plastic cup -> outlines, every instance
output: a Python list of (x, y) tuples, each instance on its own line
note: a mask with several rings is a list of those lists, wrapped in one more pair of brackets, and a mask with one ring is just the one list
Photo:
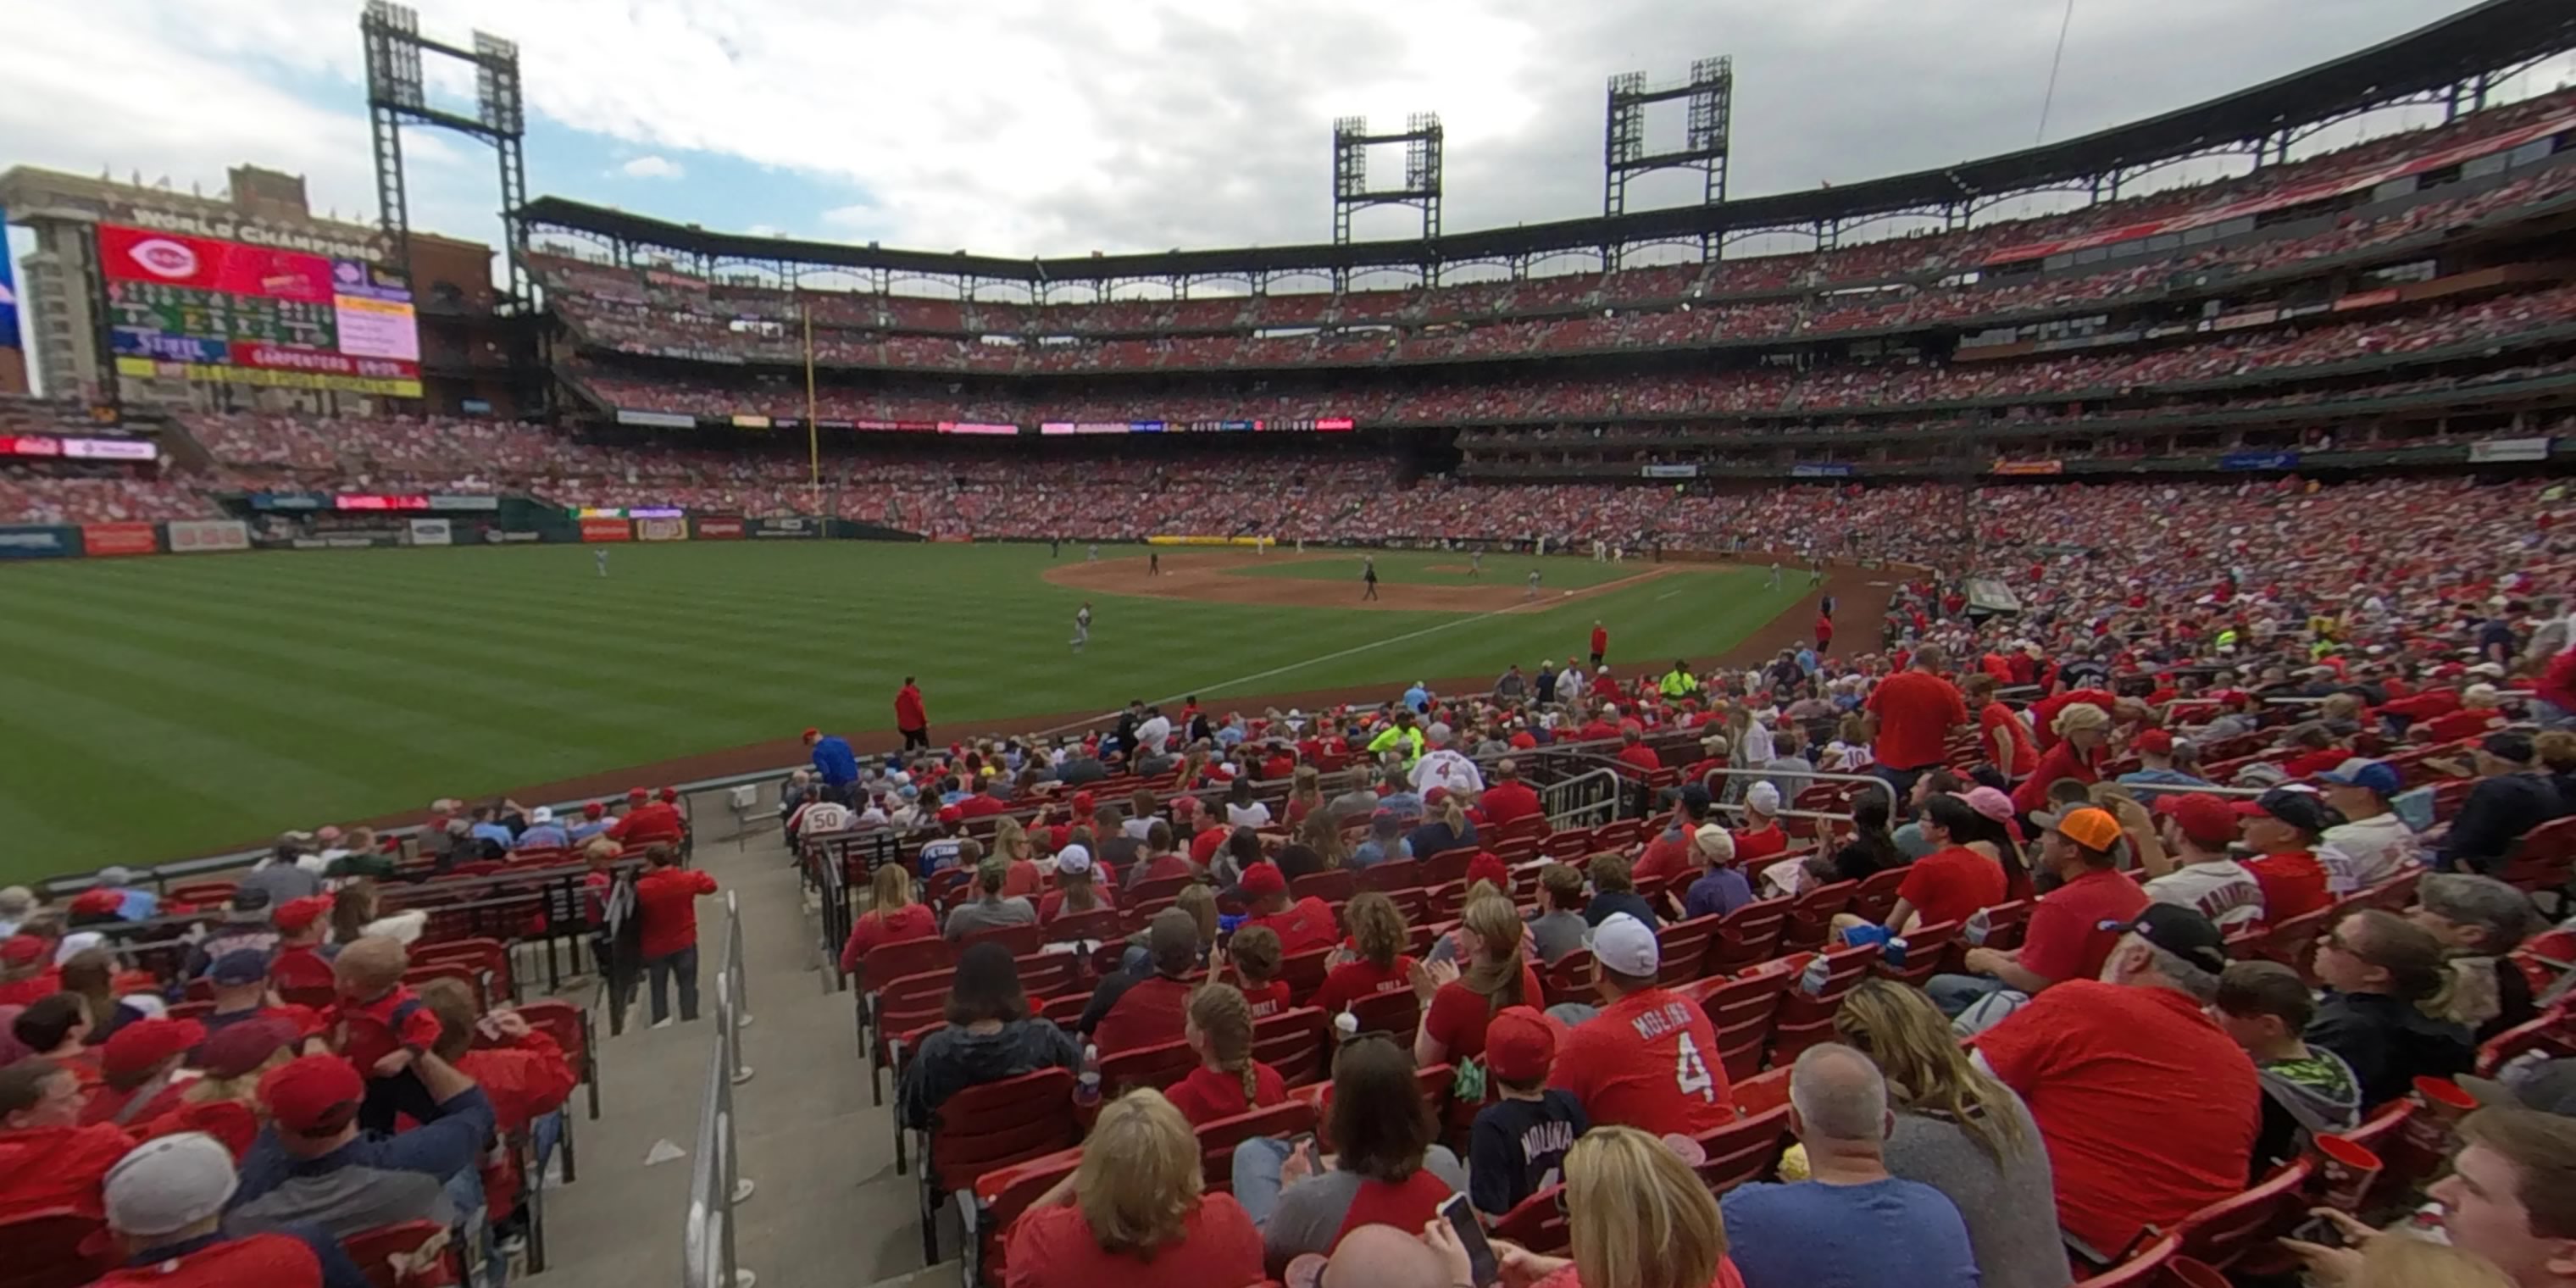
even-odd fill
[(2321, 1201), (2326, 1206), (2349, 1212), (2357, 1211), (2372, 1185), (2385, 1168), (2383, 1162), (2372, 1150), (2339, 1136), (2317, 1136), (2313, 1142), (2319, 1161), (2318, 1173), (2322, 1183)]
[(2418, 1109), (2406, 1119), (2402, 1140), (2417, 1158), (2436, 1162), (2447, 1157), (2456, 1143), (2458, 1121), (2479, 1106), (2475, 1097), (2450, 1080), (2432, 1077), (2414, 1078), (2414, 1100)]

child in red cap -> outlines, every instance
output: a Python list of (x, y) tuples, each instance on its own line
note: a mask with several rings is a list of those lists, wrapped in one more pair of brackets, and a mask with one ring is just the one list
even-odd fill
[(279, 949), (269, 968), (270, 983), (284, 996), (294, 997), (308, 1005), (318, 1004), (318, 997), (336, 988), (334, 965), (320, 952), (329, 930), (328, 917), (335, 901), (326, 895), (289, 900), (274, 911), (271, 922), (280, 933)]

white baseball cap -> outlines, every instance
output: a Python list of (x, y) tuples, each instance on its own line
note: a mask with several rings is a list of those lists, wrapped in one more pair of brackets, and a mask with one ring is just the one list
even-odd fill
[(1593, 932), (1591, 947), (1596, 960), (1603, 968), (1623, 976), (1642, 978), (1656, 976), (1660, 962), (1660, 949), (1654, 932), (1632, 915), (1618, 912), (1605, 919)]
[(532, 826), (553, 823), (555, 816), (552, 807), (540, 806), (535, 808), (530, 812), (529, 821)]
[(1777, 786), (1769, 781), (1757, 781), (1747, 791), (1746, 804), (1755, 811), (1765, 815), (1775, 815), (1781, 807), (1781, 795)]
[(1055, 859), (1057, 871), (1061, 874), (1079, 875), (1088, 874), (1092, 868), (1092, 857), (1087, 848), (1079, 844), (1068, 844), (1056, 853)]
[(109, 1225), (123, 1234), (148, 1237), (167, 1236), (220, 1214), (237, 1187), (238, 1177), (230, 1151), (210, 1134), (189, 1131), (156, 1139), (135, 1147), (107, 1172), (103, 1186), (103, 1204)]

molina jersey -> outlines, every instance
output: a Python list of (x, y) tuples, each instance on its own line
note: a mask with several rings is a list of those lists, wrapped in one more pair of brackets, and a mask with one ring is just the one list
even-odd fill
[(1676, 992), (1650, 987), (1622, 998), (1567, 1034), (1559, 1046), (1550, 1085), (1573, 1092), (1592, 1125), (1626, 1125), (1656, 1134), (1677, 1133), (1696, 1137), (1734, 1121), (1731, 1092), (1712, 1024), (1699, 1006)]

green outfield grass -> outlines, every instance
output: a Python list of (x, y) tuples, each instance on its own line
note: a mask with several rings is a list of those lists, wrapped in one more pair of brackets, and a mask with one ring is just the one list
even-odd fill
[[(1381, 582), (1446, 585), (1499, 584), (1519, 588), (1533, 568), (1541, 570), (1544, 589), (1581, 589), (1639, 574), (1655, 566), (1641, 559), (1595, 563), (1587, 557), (1544, 557), (1491, 553), (1485, 556), (1481, 578), (1468, 575), (1468, 552), (1386, 551), (1374, 555)], [(1358, 583), (1363, 555), (1353, 551), (1330, 551), (1298, 556), (1290, 553), (1278, 563), (1248, 565), (1240, 571), (1245, 575)]]
[[(1044, 546), (746, 542), (614, 547), (609, 579), (595, 577), (590, 546), (327, 552), (28, 563), (0, 567), (0, 825), (0, 879), (17, 880), (111, 863), (162, 861), (294, 828), (420, 808), (437, 794), (469, 796), (795, 736), (807, 724), (848, 732), (890, 727), (890, 695), (906, 672), (920, 676), (936, 733), (1019, 716), (1095, 710), (1194, 692), (1209, 700), (1364, 684), (1483, 674), (1580, 651), (1596, 615), (1611, 625), (1614, 662), (1717, 654), (1795, 602), (1799, 587), (1765, 593), (1757, 570), (1701, 569), (1530, 613), (1477, 614), (1277, 608), (1087, 594), (1040, 580), (1051, 561)], [(1588, 559), (1548, 559), (1550, 588), (1606, 578)], [(1067, 649), (1072, 611), (1086, 597), (1095, 603), (1093, 643), (1079, 658)], [(1456, 556), (1387, 555), (1380, 571), (1450, 560)], [(1491, 555), (1489, 576), (1531, 562)]]

